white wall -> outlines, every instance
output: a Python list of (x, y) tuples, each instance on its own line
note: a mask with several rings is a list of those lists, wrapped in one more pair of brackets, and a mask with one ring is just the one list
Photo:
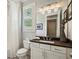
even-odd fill
[(42, 23), (43, 25), (43, 29), (41, 30), (36, 30), (36, 36), (46, 36), (47, 32), (46, 25), (47, 25), (46, 20), (46, 16), (40, 13), (37, 13), (36, 22), (36, 24)]
[(72, 40), (72, 20), (68, 22), (68, 37), (71, 41)]

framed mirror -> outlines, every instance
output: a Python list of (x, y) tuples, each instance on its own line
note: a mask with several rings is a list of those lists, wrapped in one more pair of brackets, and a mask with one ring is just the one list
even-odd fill
[(72, 0), (69, 4), (67, 10), (68, 8), (68, 20), (71, 20), (72, 18)]

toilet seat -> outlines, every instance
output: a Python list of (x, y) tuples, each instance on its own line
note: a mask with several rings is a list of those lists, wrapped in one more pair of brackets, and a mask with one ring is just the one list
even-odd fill
[(25, 56), (27, 51), (29, 51), (27, 49), (23, 48), (19, 49), (17, 52), (17, 56)]

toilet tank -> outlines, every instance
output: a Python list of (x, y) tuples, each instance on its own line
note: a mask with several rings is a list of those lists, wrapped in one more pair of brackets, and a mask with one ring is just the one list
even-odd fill
[(24, 48), (29, 49), (30, 47), (30, 42), (26, 40), (23, 40), (23, 42)]

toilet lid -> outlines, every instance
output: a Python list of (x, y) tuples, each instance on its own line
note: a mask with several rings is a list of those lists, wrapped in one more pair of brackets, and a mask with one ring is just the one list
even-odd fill
[(22, 54), (27, 52), (27, 49), (23, 48), (19, 49), (17, 52), (18, 54)]

